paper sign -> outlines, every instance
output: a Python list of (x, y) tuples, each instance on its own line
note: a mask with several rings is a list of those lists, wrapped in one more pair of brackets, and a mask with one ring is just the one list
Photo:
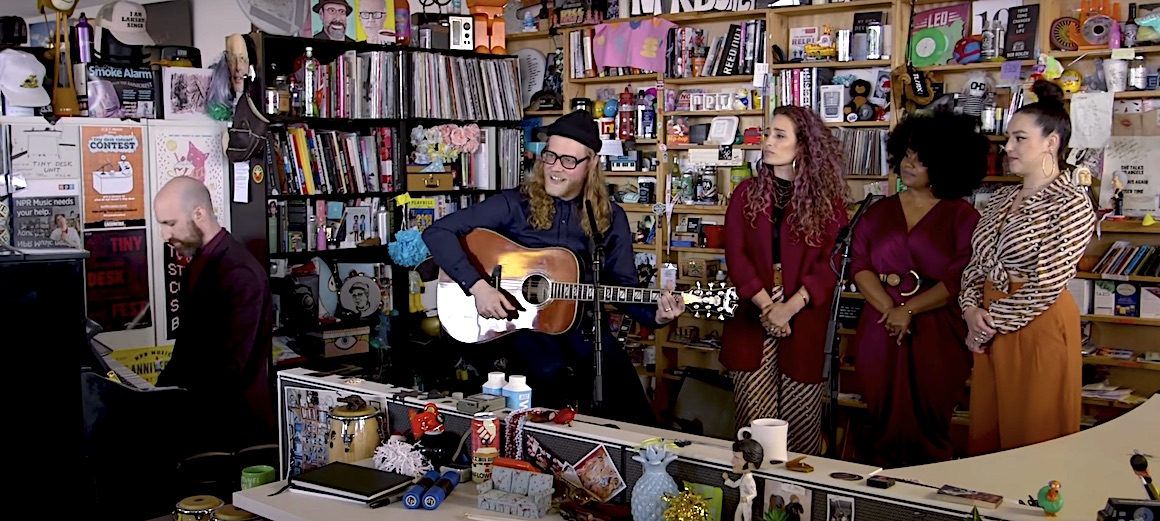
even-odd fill
[(233, 202), (238, 203), (249, 203), (249, 180), (250, 170), (248, 162), (237, 162), (233, 164), (234, 168), (233, 181)]
[(1071, 123), (1074, 130), (1069, 144), (1069, 148), (1103, 148), (1107, 143), (1112, 133), (1112, 112), (1114, 100), (1114, 94), (1107, 92), (1089, 92), (1087, 93), (1077, 93), (1072, 96), (1070, 107)]
[(1121, 48), (1112, 50), (1111, 59), (1126, 60), (1133, 60), (1135, 56), (1134, 48)]
[(396, 197), (396, 204), (400, 206), (405, 205), (411, 202), (411, 196), (407, 192)]
[(1000, 77), (1001, 80), (1019, 80), (1022, 66), (1021, 62), (1017, 60), (1003, 62)]
[(752, 85), (755, 87), (766, 87), (766, 78), (769, 72), (769, 67), (767, 63), (755, 63)]

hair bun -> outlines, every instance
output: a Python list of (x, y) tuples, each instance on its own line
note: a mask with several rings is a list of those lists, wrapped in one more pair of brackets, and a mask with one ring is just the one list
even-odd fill
[(1032, 86), (1031, 90), (1036, 96), (1039, 103), (1057, 104), (1062, 105), (1064, 96), (1062, 88), (1055, 83), (1044, 79), (1037, 79)]

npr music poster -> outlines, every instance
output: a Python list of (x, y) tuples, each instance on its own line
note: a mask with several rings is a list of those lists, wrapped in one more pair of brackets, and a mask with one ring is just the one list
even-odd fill
[[(152, 145), (150, 159), (153, 180), (151, 198), (171, 179), (183, 176), (191, 177), (203, 183), (209, 190), (214, 213), (219, 223), (228, 230), (230, 221), (229, 173), (227, 159), (221, 147), (221, 135), (226, 129), (224, 124), (199, 122), (193, 125), (151, 122), (149, 136)], [(156, 345), (173, 345), (179, 324), (180, 298), (186, 262), (179, 260), (175, 249), (164, 241), (158, 226), (153, 226), (153, 239), (158, 246), (151, 254), (159, 271), (155, 273), (154, 302), (158, 303), (154, 318), (159, 327), (155, 328)]]
[(84, 229), (102, 229), (145, 226), (147, 202), (145, 196), (145, 146), (142, 126), (85, 126), (81, 127), (81, 173), (84, 189)]

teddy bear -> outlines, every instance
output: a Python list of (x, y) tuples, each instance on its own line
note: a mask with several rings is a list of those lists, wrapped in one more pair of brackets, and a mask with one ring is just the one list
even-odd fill
[(860, 114), (863, 107), (869, 104), (868, 98), (871, 92), (872, 86), (868, 81), (861, 79), (857, 79), (851, 83), (849, 90), (850, 100), (844, 107), (845, 118), (849, 122), (857, 121), (862, 118)]

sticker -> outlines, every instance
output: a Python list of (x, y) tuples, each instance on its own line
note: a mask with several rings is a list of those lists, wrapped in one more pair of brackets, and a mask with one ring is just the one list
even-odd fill
[(1022, 66), (1021, 62), (1017, 60), (1003, 62), (999, 79), (1003, 80), (1019, 80)]
[(726, 145), (720, 145), (718, 149), (718, 160), (725, 161), (731, 160), (733, 156), (732, 149), (732, 144)]
[(848, 481), (858, 481), (863, 479), (862, 476), (850, 473), (842, 472), (837, 472), (830, 474), (830, 477), (836, 479)]
[(661, 215), (665, 213), (667, 209), (667, 205), (664, 203), (658, 203), (653, 205), (652, 212), (656, 215)]
[(1121, 48), (1112, 50), (1110, 59), (1123, 60), (1133, 60), (1135, 57), (1135, 53), (1133, 48)]
[(251, 171), (253, 182), (256, 184), (261, 184), (264, 180), (264, 167), (261, 165), (255, 165), (252, 169), (252, 173)]

